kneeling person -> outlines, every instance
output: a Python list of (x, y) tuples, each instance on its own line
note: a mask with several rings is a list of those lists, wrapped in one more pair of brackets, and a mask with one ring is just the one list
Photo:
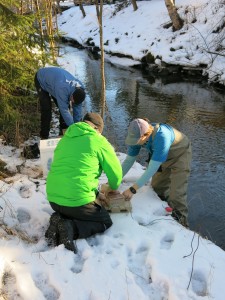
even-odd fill
[(65, 134), (56, 147), (54, 154), (54, 158), (47, 179), (47, 198), (54, 212), (50, 219), (50, 224), (45, 235), (49, 243), (55, 245), (64, 244), (67, 249), (76, 252), (73, 239), (86, 238), (97, 233), (103, 232), (113, 224), (109, 214), (104, 207), (95, 201), (98, 193), (98, 187), (99, 179), (103, 170), (107, 177), (109, 186), (112, 190), (116, 190), (120, 185), (122, 178), (122, 169), (119, 161), (113, 148), (107, 140), (102, 134), (104, 124), (101, 116), (95, 113), (87, 113), (84, 117), (82, 122), (75, 123), (68, 128)]

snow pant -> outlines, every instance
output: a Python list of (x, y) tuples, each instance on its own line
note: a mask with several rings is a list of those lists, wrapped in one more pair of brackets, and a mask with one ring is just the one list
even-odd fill
[(179, 211), (180, 214), (187, 220), (188, 211), (187, 204), (187, 190), (188, 180), (190, 173), (190, 168), (192, 155), (191, 150), (191, 145), (187, 137), (183, 134), (175, 129), (174, 128), (175, 135), (175, 139), (170, 149), (166, 162), (162, 163), (160, 170), (152, 177), (152, 181), (151, 183), (154, 190), (160, 198), (163, 198), (167, 200), (169, 205), (175, 210)]
[[(37, 74), (36, 73), (34, 81), (35, 85), (37, 91), (40, 104), (41, 119), (41, 123), (40, 138), (43, 139), (48, 139), (50, 130), (50, 126), (52, 117), (52, 102), (51, 100), (52, 98), (58, 108), (58, 104), (56, 99), (50, 95), (47, 91), (43, 90), (37, 78)], [(60, 133), (64, 129), (68, 128), (60, 112), (59, 111), (60, 115), (59, 119), (60, 127)]]
[(64, 217), (73, 220), (75, 228), (78, 235), (74, 237), (74, 239), (81, 238), (86, 238), (98, 233), (102, 233), (107, 229), (113, 224), (109, 214), (104, 207), (99, 204), (95, 202), (90, 203), (82, 206), (76, 207), (70, 207), (62, 206), (52, 202), (49, 202), (53, 210), (59, 213)]

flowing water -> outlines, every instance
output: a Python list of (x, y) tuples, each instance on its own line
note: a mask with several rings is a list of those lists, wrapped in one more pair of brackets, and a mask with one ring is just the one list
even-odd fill
[[(106, 126), (103, 133), (115, 147), (117, 151), (126, 153), (126, 147), (124, 143), (129, 122), (136, 117), (146, 117), (153, 122), (167, 122), (183, 132), (188, 136), (192, 143), (193, 156), (191, 176), (189, 182), (188, 194), (189, 216), (190, 228), (199, 232), (225, 250), (225, 94), (209, 87), (205, 83), (182, 82), (170, 82), (160, 79), (155, 79), (139, 70), (118, 68), (107, 63), (105, 67), (106, 85), (106, 94), (107, 108), (105, 116)], [(100, 112), (101, 77), (100, 72), (100, 60), (95, 60), (86, 52), (69, 47), (69, 52), (66, 57), (70, 66), (74, 71), (74, 75), (84, 83), (88, 94), (84, 110), (89, 111)], [(144, 163), (147, 155), (143, 152), (140, 162)], [(63, 51), (68, 48), (63, 46)]]

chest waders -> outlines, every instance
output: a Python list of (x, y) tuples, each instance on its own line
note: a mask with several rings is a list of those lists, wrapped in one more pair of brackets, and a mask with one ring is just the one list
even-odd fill
[[(160, 197), (166, 198), (170, 206), (181, 214), (183, 219), (183, 223), (187, 222), (188, 209), (187, 206), (187, 188), (188, 180), (190, 173), (190, 167), (192, 155), (191, 150), (191, 144), (186, 135), (185, 135), (174, 128), (173, 129), (175, 136), (174, 142), (172, 144), (169, 151), (168, 156), (166, 161), (162, 163), (160, 170), (152, 177), (152, 181), (151, 183), (154, 190)], [(154, 139), (160, 124), (156, 124), (152, 137), (152, 141)]]

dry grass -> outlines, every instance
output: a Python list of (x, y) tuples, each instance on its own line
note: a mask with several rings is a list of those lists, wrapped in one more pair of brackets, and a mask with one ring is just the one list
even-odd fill
[(3, 239), (9, 240), (11, 237), (11, 236), (19, 238), (19, 240), (20, 240), (24, 241), (28, 243), (35, 244), (37, 243), (37, 240), (28, 236), (27, 234), (19, 229), (15, 228), (11, 228), (6, 225), (7, 224), (1, 223), (0, 224), (1, 229), (0, 234), (0, 238)]

